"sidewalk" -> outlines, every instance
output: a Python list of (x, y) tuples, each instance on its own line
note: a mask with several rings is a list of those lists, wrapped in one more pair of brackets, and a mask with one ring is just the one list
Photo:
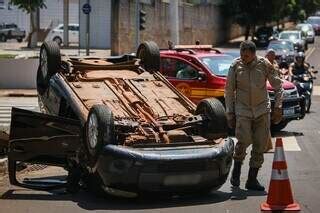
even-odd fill
[[(26, 42), (16, 43), (18, 42), (13, 42), (7, 41), (9, 42), (0, 43), (0, 55), (13, 55), (17, 58), (26, 58), (39, 57), (40, 47), (42, 43), (39, 42), (37, 48), (27, 48), (27, 44)], [(71, 46), (64, 48), (63, 46), (61, 49), (61, 54), (64, 54), (70, 56), (85, 56), (86, 54), (86, 49), (80, 49), (76, 46)], [(106, 57), (110, 55), (110, 49), (90, 49), (90, 55), (94, 55), (100, 57)]]
[(37, 97), (37, 90), (35, 89), (0, 89), (0, 97)]

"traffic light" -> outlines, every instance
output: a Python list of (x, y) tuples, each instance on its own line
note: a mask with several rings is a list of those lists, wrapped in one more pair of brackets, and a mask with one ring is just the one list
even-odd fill
[(146, 26), (145, 27), (146, 19), (146, 12), (144, 10), (140, 10), (139, 13), (139, 27), (140, 31), (145, 30)]

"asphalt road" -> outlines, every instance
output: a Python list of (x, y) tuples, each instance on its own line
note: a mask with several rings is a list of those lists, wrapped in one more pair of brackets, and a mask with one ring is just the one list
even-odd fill
[[(221, 189), (213, 192), (209, 195), (190, 196), (169, 198), (162, 198), (150, 197), (147, 199), (139, 199), (131, 200), (115, 198), (98, 198), (86, 192), (82, 191), (73, 195), (56, 192), (52, 193), (35, 191), (23, 189), (9, 185), (6, 178), (0, 178), (0, 212), (10, 213), (11, 212), (47, 212), (45, 213), (57, 212), (61, 213), (68, 212), (84, 212), (88, 211), (103, 212), (209, 212), (239, 213), (242, 212), (248, 213), (255, 212), (260, 212), (260, 203), (267, 200), (267, 193), (263, 192), (262, 193), (244, 190), (244, 185), (248, 170), (248, 156), (244, 165), (241, 178), (241, 186), (239, 190), (232, 189), (228, 180)], [(320, 206), (320, 139), (320, 80), (315, 80), (315, 90), (312, 102), (311, 111), (303, 120), (291, 122), (278, 136), (282, 136), (284, 141), (285, 151), (291, 185), (294, 194), (294, 198), (301, 206), (303, 212), (319, 212)], [(265, 156), (265, 162), (259, 174), (262, 183), (265, 184), (267, 189), (270, 181), (273, 153), (267, 153)], [(320, 38), (317, 38), (315, 45), (309, 49), (307, 60), (320, 71)], [(41, 174), (48, 174), (53, 171), (49, 168), (45, 168)]]

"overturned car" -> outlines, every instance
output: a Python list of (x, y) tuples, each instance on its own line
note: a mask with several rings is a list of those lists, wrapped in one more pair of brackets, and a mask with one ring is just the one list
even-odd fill
[[(226, 180), (231, 166), (234, 143), (227, 135), (227, 125), (223, 105), (216, 99), (205, 99), (196, 106), (173, 86), (158, 72), (160, 61), (159, 49), (154, 42), (144, 42), (139, 47), (136, 56), (131, 55), (103, 58), (71, 58), (60, 55), (59, 47), (53, 42), (45, 42), (40, 48), (40, 63), (37, 73), (37, 88), (41, 113), (13, 108), (12, 113), (8, 158), (9, 162), (9, 175), (11, 184), (33, 189), (48, 190), (63, 187), (72, 192), (81, 186), (85, 188), (116, 195), (131, 196), (152, 192), (171, 194), (206, 192), (219, 188)], [(58, 183), (41, 181), (17, 180), (17, 166), (19, 162), (60, 166), (69, 172), (65, 180)]]

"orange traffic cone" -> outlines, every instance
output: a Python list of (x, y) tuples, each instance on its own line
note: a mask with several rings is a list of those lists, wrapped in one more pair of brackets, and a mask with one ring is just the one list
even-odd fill
[(281, 138), (276, 138), (276, 144), (274, 157), (271, 177), (268, 194), (267, 201), (261, 204), (261, 211), (283, 210), (284, 211), (300, 211), (300, 207), (299, 204), (294, 202), (290, 183), (287, 170), (287, 166), (285, 158), (285, 155), (283, 147), (283, 143)]

